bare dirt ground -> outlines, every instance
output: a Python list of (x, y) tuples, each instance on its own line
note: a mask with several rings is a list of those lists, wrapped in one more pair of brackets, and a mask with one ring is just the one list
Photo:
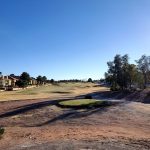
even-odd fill
[[(48, 150), (53, 149), (64, 150), (69, 149), (67, 150), (89, 149), (96, 150), (98, 149), (103, 150), (107, 149), (108, 150), (150, 150), (150, 104), (146, 104), (134, 102), (123, 101), (116, 105), (105, 108), (77, 109), (64, 109), (60, 108), (55, 105), (58, 99), (55, 100), (49, 99), (50, 100), (45, 99), (17, 101), (1, 102), (0, 105), (0, 125), (5, 127), (5, 133), (0, 141), (0, 149), (11, 150)], [(78, 91), (78, 95), (94, 92), (88, 89), (82, 93)]]

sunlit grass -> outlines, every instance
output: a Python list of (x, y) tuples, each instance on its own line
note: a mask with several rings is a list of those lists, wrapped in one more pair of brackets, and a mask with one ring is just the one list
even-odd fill
[(73, 107), (73, 106), (76, 107), (81, 106), (82, 108), (82, 106), (86, 107), (86, 106), (88, 107), (92, 106), (90, 107), (94, 106), (92, 107), (97, 106), (101, 106), (108, 105), (107, 101), (92, 99), (78, 99), (76, 100), (69, 100), (60, 102), (58, 103), (62, 106), (70, 107), (68, 106)]
[(51, 98), (56, 99), (54, 98), (68, 97), (72, 97), (81, 95), (97, 91), (106, 90), (108, 89), (101, 87), (95, 87), (96, 84), (92, 83), (80, 83), (82, 82), (76, 83), (71, 82), (69, 83), (59, 83), (43, 85), (38, 87), (35, 87), (27, 89), (22, 89), (18, 91), (1, 91), (0, 94), (0, 101), (11, 100), (36, 99), (47, 98)]

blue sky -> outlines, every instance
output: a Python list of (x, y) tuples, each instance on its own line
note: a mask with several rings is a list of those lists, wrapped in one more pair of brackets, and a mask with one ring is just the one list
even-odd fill
[(150, 55), (150, 0), (0, 0), (0, 61), (1, 59), (0, 70), (5, 74), (9, 74), (11, 73), (20, 74), (24, 71), (29, 72), (31, 76), (45, 75), (49, 78), (60, 79), (69, 79), (74, 78), (85, 79), (90, 77), (94, 79), (100, 79), (107, 70), (106, 62), (113, 59), (116, 54), (129, 54), (131, 63), (143, 54)]

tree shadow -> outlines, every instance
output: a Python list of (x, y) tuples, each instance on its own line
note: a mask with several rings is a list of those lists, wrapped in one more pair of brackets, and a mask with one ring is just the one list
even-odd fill
[(66, 100), (72, 100), (70, 99), (58, 99), (60, 100), (56, 99), (58, 100), (50, 100), (36, 103), (24, 105), (25, 106), (20, 106), (15, 108), (14, 107), (12, 111), (5, 112), (7, 113), (0, 114), (0, 118), (2, 118), (14, 116), (20, 114), (22, 114), (31, 110), (33, 110), (41, 108), (48, 106), (56, 105), (59, 101)]
[[(25, 122), (23, 126), (26, 127), (38, 127), (46, 125), (49, 125), (56, 122), (57, 121), (62, 121), (70, 119), (77, 119), (91, 115), (98, 112), (103, 113), (101, 112), (107, 111), (108, 107), (112, 106), (111, 105), (106, 107), (104, 106), (97, 107), (83, 108), (70, 108), (68, 109), (67, 107), (67, 111), (66, 113), (66, 109), (62, 109), (61, 107), (62, 111), (61, 114), (57, 113), (56, 115), (58, 115), (55, 117), (47, 118), (46, 117), (47, 121), (41, 123), (37, 123), (33, 125), (25, 125), (26, 123), (24, 119), (24, 123)], [(63, 101), (70, 100), (75, 100), (81, 98), (81, 99), (86, 95), (80, 95), (74, 98), (65, 98), (61, 99), (49, 100), (44, 101), (30, 104), (25, 105), (14, 108), (13, 109), (13, 110), (8, 111), (4, 113), (0, 114), (0, 118), (4, 118), (11, 117), (16, 115), (20, 115), (30, 111), (35, 110), (42, 108), (49, 106), (57, 106), (58, 108), (58, 103)], [(93, 92), (95, 93), (88, 93), (91, 94), (98, 94), (98, 92)], [(42, 120), (40, 119), (38, 120), (40, 120), (39, 122)], [(41, 117), (40, 115), (39, 117)]]
[(88, 96), (86, 95), (91, 96), (92, 96), (93, 99), (110, 100), (114, 100), (112, 99), (120, 100), (126, 97), (129, 93), (129, 92), (114, 91), (100, 91), (98, 92), (94, 92), (90, 93), (77, 96), (75, 97), (78, 98), (85, 98), (85, 96)]
[(107, 108), (103, 107), (99, 107), (101, 108), (97, 108), (85, 109), (84, 111), (80, 111), (80, 109), (72, 109), (70, 110), (66, 113), (61, 114), (45, 122), (39, 124), (28, 126), (25, 127), (38, 127), (46, 125), (49, 125), (58, 121), (63, 121), (73, 119), (78, 119), (84, 117), (89, 116), (95, 113), (99, 112), (103, 113), (101, 112), (107, 111)]

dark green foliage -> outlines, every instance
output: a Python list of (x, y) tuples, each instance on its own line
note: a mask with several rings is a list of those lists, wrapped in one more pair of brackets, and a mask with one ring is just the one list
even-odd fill
[(1, 137), (4, 133), (5, 129), (1, 127), (0, 128), (0, 135)]
[(94, 81), (90, 78), (89, 77), (88, 82), (92, 82)]
[(47, 77), (45, 76), (42, 77), (40, 74), (36, 79), (39, 85), (46, 84), (47, 80)]
[(45, 84), (47, 80), (47, 77), (45, 76), (42, 77), (42, 82)]
[(22, 87), (24, 88), (28, 86), (31, 79), (29, 74), (27, 72), (23, 72), (20, 77), (20, 78), (16, 83), (17, 86)]
[(150, 81), (150, 56), (142, 55), (140, 59), (138, 60), (136, 60), (137, 66), (139, 71), (143, 77), (143, 83), (144, 81), (143, 85), (145, 89), (146, 87), (146, 86)]
[(38, 83), (38, 84), (42, 84), (42, 76), (39, 75), (36, 79)]
[(120, 87), (114, 83), (112, 83), (110, 89), (112, 91), (116, 91), (120, 90)]
[(108, 67), (109, 68), (107, 73), (105, 73), (105, 77), (107, 82), (111, 85), (111, 88), (113, 91), (121, 89), (123, 90), (127, 88), (128, 86), (128, 65), (129, 67), (128, 58), (129, 60), (128, 55), (120, 56), (122, 55), (116, 55), (114, 58), (114, 60), (107, 63)]
[(136, 61), (138, 65), (137, 66), (133, 64), (129, 64), (129, 59), (128, 55), (120, 56), (122, 55), (116, 55), (114, 58), (114, 60), (107, 63), (108, 67), (108, 71), (105, 75), (106, 82), (111, 86), (111, 90), (115, 91), (117, 90), (121, 90), (132, 89), (136, 87), (138, 87), (142, 88), (150, 82), (150, 57), (148, 56), (143, 55), (138, 61)]
[(28, 86), (28, 82), (23, 80), (18, 80), (17, 82), (16, 80), (16, 85), (19, 87), (23, 87), (23, 88)]
[(23, 72), (20, 77), (20, 80), (28, 82), (30, 82), (30, 76), (27, 72)]
[(53, 79), (52, 78), (49, 82), (52, 84), (54, 84), (55, 80)]
[(15, 77), (15, 74), (10, 74), (11, 77)]
[(52, 80), (49, 82), (54, 83), (55, 82), (54, 79), (50, 79)]

